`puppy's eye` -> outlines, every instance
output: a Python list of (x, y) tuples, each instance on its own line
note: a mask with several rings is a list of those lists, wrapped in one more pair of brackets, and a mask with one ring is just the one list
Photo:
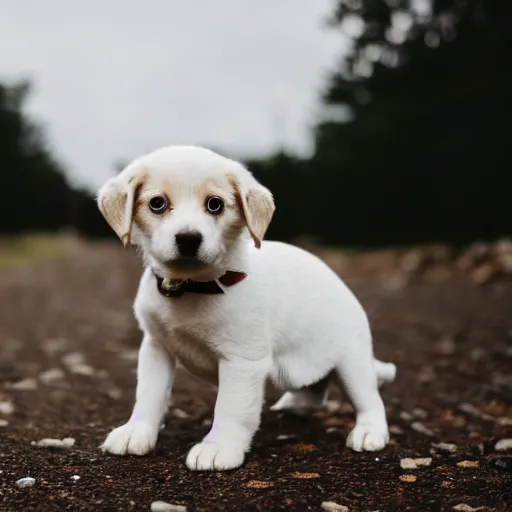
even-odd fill
[(156, 214), (160, 214), (167, 210), (168, 206), (168, 202), (166, 198), (162, 196), (155, 196), (150, 199), (149, 203), (149, 207), (152, 211), (152, 212)]
[(220, 214), (223, 211), (224, 207), (224, 203), (222, 199), (216, 196), (211, 196), (207, 198), (205, 206), (209, 213), (216, 215)]

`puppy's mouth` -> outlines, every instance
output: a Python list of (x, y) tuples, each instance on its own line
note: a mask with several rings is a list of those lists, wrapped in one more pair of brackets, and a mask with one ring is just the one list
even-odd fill
[(195, 257), (179, 257), (174, 259), (168, 260), (165, 262), (165, 266), (172, 270), (181, 270), (179, 271), (188, 270), (198, 270), (202, 269), (208, 265), (207, 263)]

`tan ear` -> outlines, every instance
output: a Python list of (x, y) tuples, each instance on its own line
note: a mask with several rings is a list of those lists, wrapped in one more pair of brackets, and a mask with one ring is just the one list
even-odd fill
[(268, 189), (256, 183), (256, 186), (245, 191), (242, 188), (239, 182), (236, 178), (231, 178), (231, 182), (234, 189), (237, 201), (244, 220), (257, 248), (261, 248), (261, 243), (272, 219), (275, 209), (275, 205), (272, 195)]
[(134, 176), (127, 179), (118, 176), (110, 180), (101, 188), (98, 194), (98, 205), (99, 209), (110, 226), (121, 240), (125, 247), (129, 245), (133, 219), (135, 200), (142, 183), (142, 179), (138, 179)]

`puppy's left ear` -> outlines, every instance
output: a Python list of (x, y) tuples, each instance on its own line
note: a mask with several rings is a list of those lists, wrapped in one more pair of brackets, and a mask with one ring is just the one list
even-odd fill
[(142, 184), (142, 176), (127, 176), (122, 173), (121, 174), (109, 180), (99, 191), (97, 200), (99, 209), (110, 226), (121, 240), (125, 248), (130, 244), (130, 240), (136, 196)]
[(245, 190), (237, 179), (233, 177), (230, 180), (235, 192), (235, 196), (244, 221), (257, 248), (261, 248), (261, 243), (272, 219), (275, 209), (275, 204), (271, 192), (266, 188), (258, 183), (254, 179), (254, 185)]

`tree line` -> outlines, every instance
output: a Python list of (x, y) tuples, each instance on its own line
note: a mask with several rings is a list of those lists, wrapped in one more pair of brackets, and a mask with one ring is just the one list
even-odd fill
[[(313, 130), (315, 149), (311, 157), (302, 159), (282, 151), (268, 158), (246, 162), (255, 175), (275, 193), (277, 209), (268, 237), (285, 240), (308, 234), (327, 244), (369, 246), (445, 241), (463, 243), (512, 234), (512, 205), (508, 194), (512, 184), (512, 153), (509, 140), (512, 105), (512, 74), (508, 68), (512, 49), (512, 3), (499, 0), (433, 0), (430, 10), (414, 9), (414, 1), (342, 0), (329, 20), (329, 30), (337, 30), (351, 37), (352, 49), (329, 79), (321, 96), (322, 115)], [(72, 188), (48, 147), (40, 130), (23, 114), (23, 105), (30, 90), (26, 83), (15, 86), (0, 86), (0, 166), (4, 193), (0, 206), (0, 234), (71, 227), (87, 236), (107, 236), (111, 233), (98, 212), (92, 194)]]

